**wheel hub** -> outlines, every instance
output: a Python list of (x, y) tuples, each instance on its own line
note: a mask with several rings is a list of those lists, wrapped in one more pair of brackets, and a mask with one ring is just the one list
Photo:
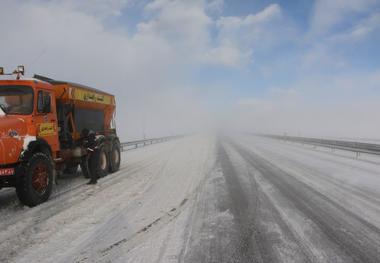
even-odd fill
[(33, 171), (32, 178), (32, 186), (35, 191), (40, 194), (44, 194), (47, 188), (49, 182), (48, 171), (47, 165), (41, 162), (35, 166), (35, 167)]

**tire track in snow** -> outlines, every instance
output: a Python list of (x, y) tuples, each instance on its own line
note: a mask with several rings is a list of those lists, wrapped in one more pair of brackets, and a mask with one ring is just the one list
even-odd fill
[(270, 243), (265, 236), (261, 226), (258, 224), (260, 203), (258, 194), (257, 185), (253, 177), (249, 177), (242, 181), (242, 176), (236, 169), (225, 149), (220, 140), (217, 145), (217, 161), (213, 171), (208, 175), (194, 206), (193, 212), (189, 220), (188, 233), (185, 237), (183, 248), (179, 262), (274, 262), (276, 257), (268, 244)]
[(18, 255), (25, 246), (29, 246), (35, 242), (34, 236), (39, 230), (39, 225), (44, 223), (50, 218), (55, 216), (71, 208), (72, 206), (85, 201), (95, 195), (105, 191), (111, 187), (125, 180), (133, 179), (142, 169), (148, 169), (160, 160), (156, 158), (149, 161), (144, 160), (132, 166), (126, 166), (119, 171), (100, 180), (97, 186), (88, 186), (84, 183), (75, 187), (75, 189), (69, 189), (53, 197), (48, 202), (34, 208), (28, 209), (24, 212), (20, 213), (15, 216), (10, 215), (8, 220), (4, 220), (1, 225), (0, 234), (3, 232), (0, 239), (0, 247), (1, 255), (0, 262), (2, 259), (7, 260)]
[(321, 230), (329, 241), (337, 245), (341, 249), (337, 253), (344, 253), (355, 262), (377, 262), (380, 255), (380, 230), (366, 221), (348, 211), (333, 201), (302, 182), (295, 179), (295, 178), (261, 157), (252, 152), (245, 149), (241, 146), (234, 144), (234, 146), (244, 159), (262, 174), (262, 176), (270, 182), (274, 186), (289, 200)]

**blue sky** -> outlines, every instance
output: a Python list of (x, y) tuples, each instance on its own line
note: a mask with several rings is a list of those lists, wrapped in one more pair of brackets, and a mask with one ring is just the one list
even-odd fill
[[(263, 41), (267, 41), (269, 47), (252, 47), (253, 53), (251, 62), (241, 67), (236, 68), (205, 65), (197, 73), (197, 80), (201, 83), (223, 82), (235, 86), (233, 92), (237, 95), (245, 96), (251, 92), (263, 94), (273, 86), (287, 86), (305, 78), (305, 74), (329, 78), (337, 74), (348, 73), (359, 74), (378, 70), (380, 65), (380, 36), (379, 31), (380, 23), (379, 16), (380, 4), (373, 1), (362, 1), (361, 6), (345, 7), (345, 3), (339, 4), (332, 9), (337, 9), (336, 16), (340, 18), (325, 25), (319, 13), (330, 12), (329, 8), (332, 4), (317, 12), (318, 1), (225, 1), (223, 7), (218, 16), (210, 15), (220, 20), (220, 16), (246, 17), (253, 14), (258, 14), (270, 6), (276, 5), (281, 11), (281, 20), (271, 25), (266, 30), (273, 30), (277, 36), (269, 36), (269, 41), (265, 36)], [(364, 33), (356, 37), (349, 35), (363, 27)], [(263, 67), (272, 70), (269, 76)], [(253, 40), (252, 46), (261, 39)], [(249, 29), (241, 33), (250, 34)], [(371, 24), (366, 21), (373, 17)]]
[(238, 130), (263, 131), (277, 133), (300, 133), (333, 136), (354, 136), (375, 137), (380, 126), (375, 120), (380, 97), (380, 0), (313, 0), (308, 1), (230, 0), (56, 0), (4, 0), (0, 12), (0, 34), (4, 36), (0, 44), (0, 58), (6, 69), (24, 63), (28, 71), (83, 83), (115, 93), (121, 102), (118, 110), (121, 126), (129, 138), (141, 137), (141, 118), (146, 115), (148, 131), (153, 135), (161, 135), (203, 128), (234, 127)]

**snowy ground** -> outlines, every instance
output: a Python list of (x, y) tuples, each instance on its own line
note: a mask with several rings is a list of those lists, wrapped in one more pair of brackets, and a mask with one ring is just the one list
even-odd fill
[(351, 153), (294, 144), (246, 135), (231, 136), (196, 135), (130, 151), (123, 154), (123, 166), (121, 171), (100, 180), (98, 186), (88, 186), (82, 177), (61, 179), (50, 201), (33, 209), (20, 206), (12, 189), (0, 190), (0, 262), (194, 262), (377, 262), (380, 257), (380, 157), (362, 156), (358, 159)]

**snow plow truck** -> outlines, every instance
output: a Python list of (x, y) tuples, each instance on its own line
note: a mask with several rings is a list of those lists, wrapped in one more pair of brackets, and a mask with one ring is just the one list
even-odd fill
[(24, 78), (24, 66), (19, 66), (15, 71), (9, 74), (4, 74), (4, 69), (0, 67), (0, 188), (7, 187), (15, 187), (18, 198), (25, 205), (33, 207), (49, 199), (57, 175), (64, 173), (76, 173), (79, 165), (84, 176), (88, 178), (92, 176), (98, 178), (119, 170), (120, 164), (120, 142), (116, 133), (115, 122), (115, 97), (105, 92), (72, 82), (60, 81), (37, 75), (32, 78)]

